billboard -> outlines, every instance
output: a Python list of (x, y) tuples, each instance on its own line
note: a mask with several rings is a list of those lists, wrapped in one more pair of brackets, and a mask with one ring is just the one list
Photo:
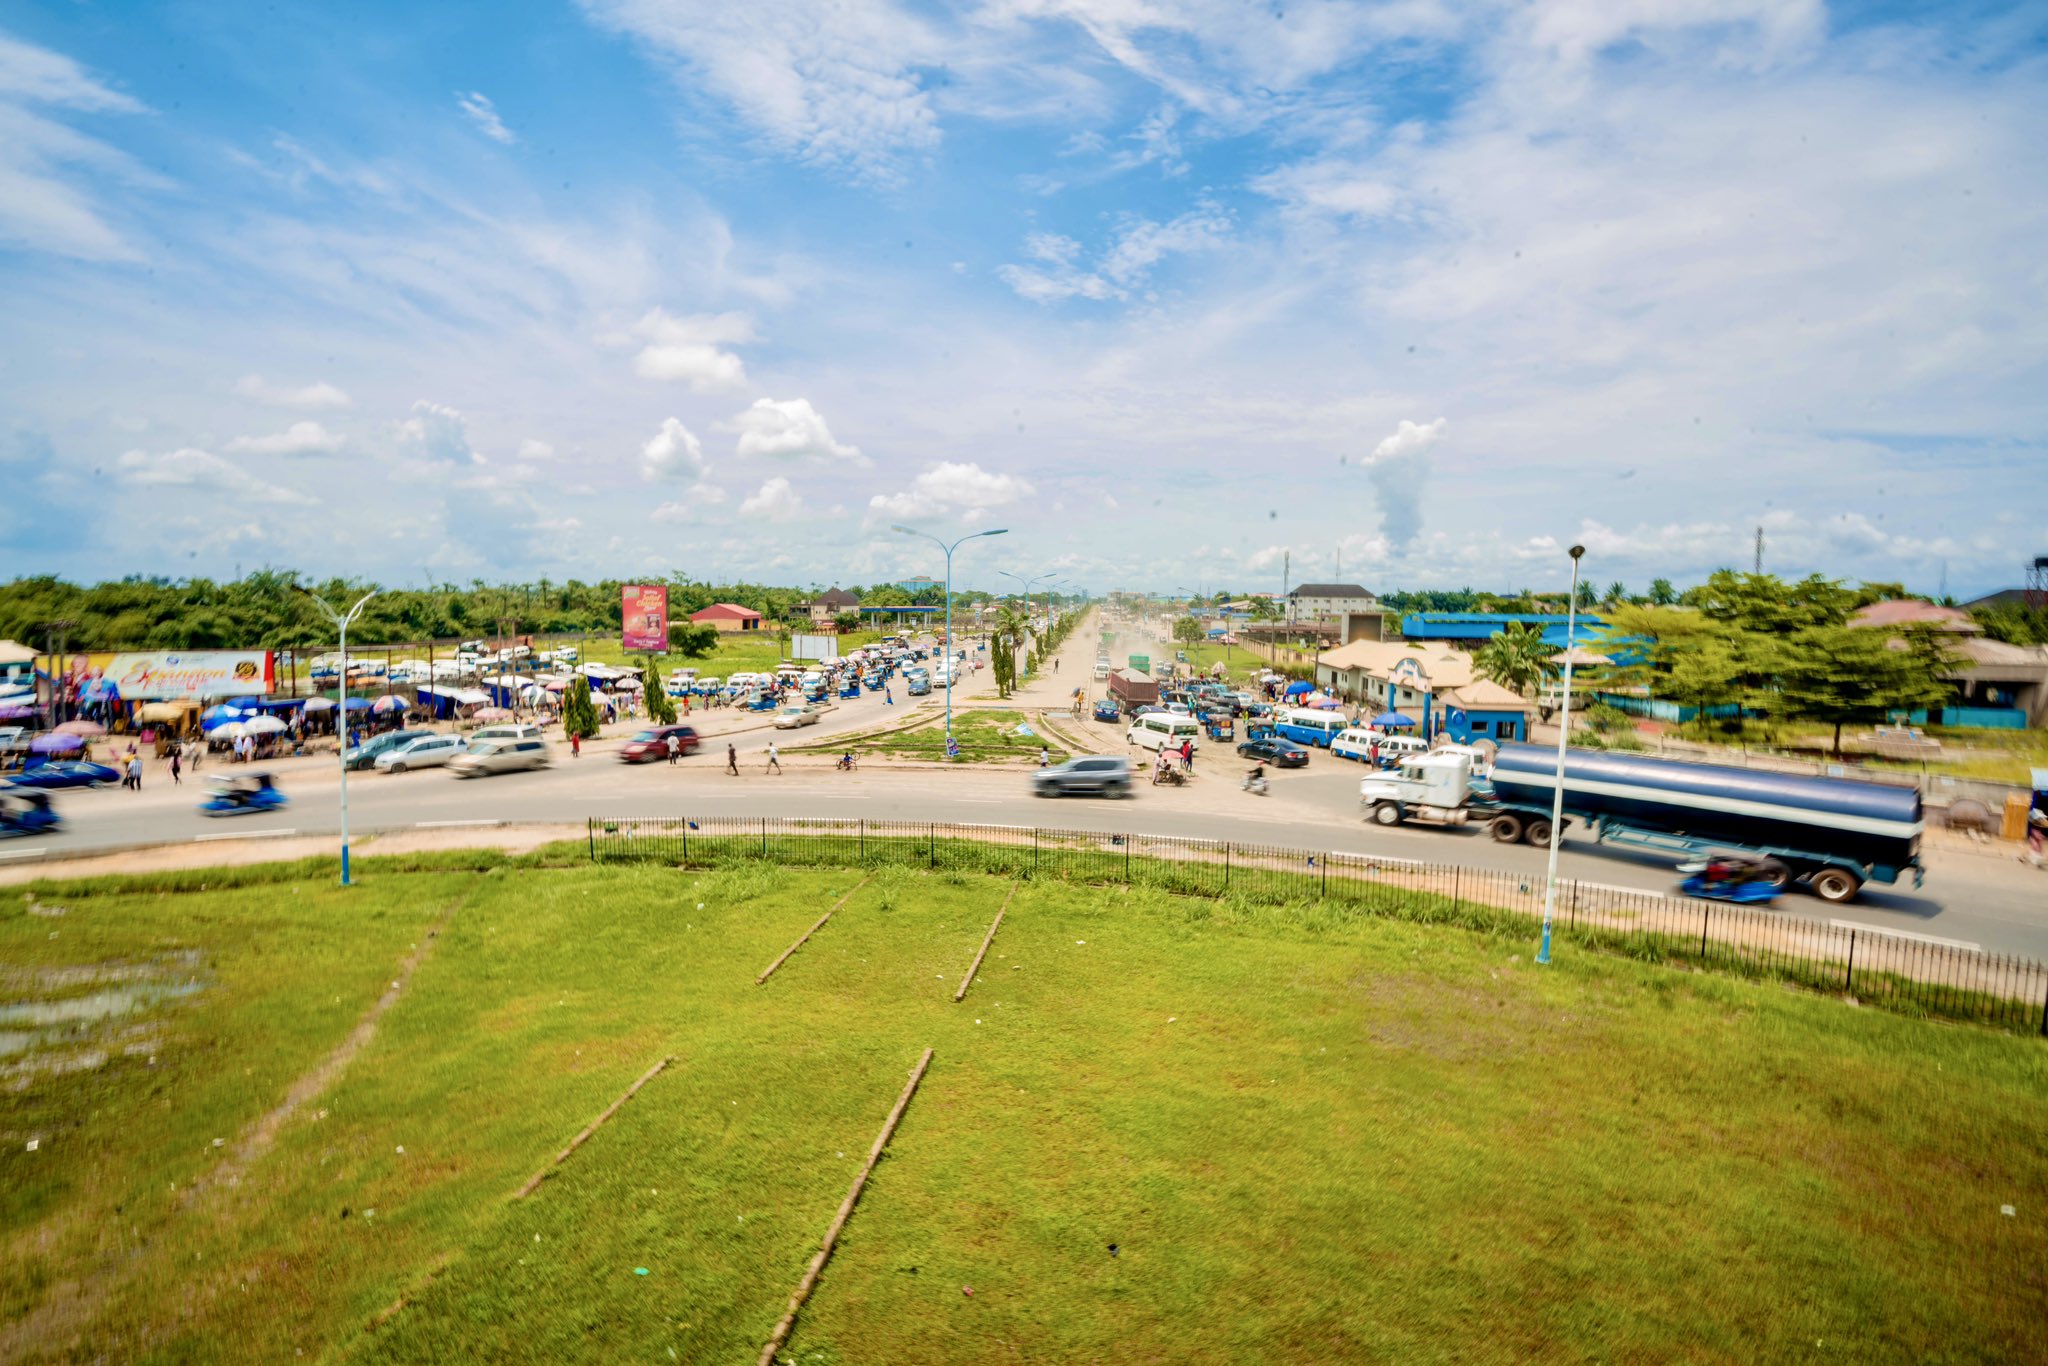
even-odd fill
[(668, 596), (666, 585), (622, 585), (622, 647), (628, 653), (666, 653), (668, 646)]
[(91, 700), (109, 692), (123, 701), (207, 699), (237, 696), (264, 696), (273, 690), (276, 676), (273, 653), (265, 651), (145, 651), (76, 653), (60, 656), (56, 670), (50, 670), (48, 656), (38, 658), (37, 669), (50, 671), (60, 694), (72, 701)]

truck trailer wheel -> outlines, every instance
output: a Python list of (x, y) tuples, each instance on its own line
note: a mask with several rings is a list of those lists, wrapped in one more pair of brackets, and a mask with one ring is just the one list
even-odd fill
[(1552, 833), (1551, 823), (1546, 819), (1539, 818), (1529, 822), (1524, 832), (1524, 838), (1531, 846), (1547, 847), (1551, 841)]
[(1812, 876), (1811, 885), (1814, 893), (1824, 901), (1834, 904), (1844, 903), (1854, 899), (1860, 889), (1860, 882), (1853, 874), (1838, 868), (1826, 868)]
[(1496, 842), (1510, 844), (1518, 842), (1522, 836), (1523, 828), (1521, 820), (1512, 814), (1503, 813), (1494, 817), (1489, 824), (1489, 833)]
[(1374, 822), (1382, 826), (1396, 826), (1402, 822), (1402, 814), (1398, 805), (1391, 802), (1379, 802), (1373, 807), (1371, 815)]

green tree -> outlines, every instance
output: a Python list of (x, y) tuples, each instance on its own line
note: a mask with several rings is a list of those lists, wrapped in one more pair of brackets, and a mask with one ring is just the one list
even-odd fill
[(647, 668), (644, 678), (644, 693), (648, 714), (652, 721), (661, 725), (673, 724), (678, 719), (674, 703), (666, 694), (655, 658), (650, 655), (647, 660)]
[(1650, 603), (1659, 606), (1668, 606), (1677, 602), (1678, 596), (1671, 581), (1666, 578), (1659, 577), (1652, 580), (1648, 594)]
[(1172, 635), (1175, 641), (1190, 648), (1202, 642), (1206, 636), (1203, 626), (1193, 618), (1184, 616), (1175, 621), (1172, 628)]
[(1028, 623), (1022, 613), (1010, 604), (1004, 604), (998, 610), (990, 635), (991, 666), (1001, 695), (1008, 696), (1016, 687), (1016, 654), (1028, 635)]
[(718, 645), (719, 633), (715, 627), (709, 624), (672, 621), (669, 628), (670, 643), (673, 650), (686, 658), (702, 658), (712, 653)]
[(1261, 595), (1250, 599), (1250, 615), (1256, 621), (1264, 622), (1278, 620), (1282, 615), (1282, 610), (1279, 604), (1269, 597)]
[(1704, 735), (1712, 729), (1715, 709), (1741, 703), (1748, 666), (1741, 650), (1741, 638), (1730, 632), (1702, 633), (1675, 655), (1668, 673), (1664, 695), (1696, 708), (1698, 728)]
[(588, 739), (598, 735), (598, 716), (591, 697), (587, 678), (579, 674), (571, 683), (564, 702), (563, 721), (565, 734)]
[(1604, 602), (1612, 604), (1625, 602), (1629, 597), (1625, 584), (1618, 580), (1610, 583), (1606, 592)]
[(852, 633), (860, 629), (862, 619), (859, 611), (845, 611), (837, 614), (834, 618), (834, 624), (837, 630), (843, 633)]
[(1884, 631), (1831, 625), (1806, 628), (1782, 643), (1777, 669), (1776, 701), (1786, 715), (1834, 726), (1832, 754), (1841, 757), (1841, 735), (1844, 725), (1875, 725), (1888, 719), (1891, 713), (1942, 707), (1953, 694), (1953, 686), (1946, 677), (1958, 664), (1936, 633), (1923, 628), (1909, 631), (1904, 639), (1890, 639)]
[(1857, 594), (1838, 581), (1815, 574), (1791, 583), (1769, 574), (1738, 573), (1724, 569), (1711, 574), (1707, 582), (1688, 591), (1680, 601), (1697, 608), (1703, 615), (1744, 630), (1773, 634), (1785, 634), (1814, 627), (1842, 625), (1857, 604)]
[(1482, 647), (1475, 659), (1477, 670), (1483, 676), (1519, 694), (1525, 694), (1556, 670), (1550, 659), (1555, 652), (1544, 640), (1541, 628), (1525, 623), (1511, 623)]

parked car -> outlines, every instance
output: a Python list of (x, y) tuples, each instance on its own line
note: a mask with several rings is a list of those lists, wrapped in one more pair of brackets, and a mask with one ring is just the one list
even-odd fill
[(83, 787), (101, 787), (118, 783), (122, 775), (112, 767), (91, 762), (57, 760), (35, 765), (13, 776), (10, 781), (14, 786), (49, 790)]
[(654, 762), (666, 758), (668, 753), (667, 739), (672, 735), (676, 737), (680, 754), (686, 755), (702, 747), (701, 739), (692, 726), (679, 724), (655, 726), (638, 732), (619, 748), (619, 758), (626, 763)]
[(1119, 719), (1121, 714), (1119, 706), (1115, 699), (1105, 698), (1095, 702), (1093, 709), (1093, 718), (1098, 721), (1109, 722), (1115, 722)]
[(494, 741), (510, 739), (524, 739), (539, 740), (543, 738), (540, 726), (530, 723), (496, 723), (480, 728), (469, 735), (468, 740), (472, 746), (481, 741)]
[(372, 763), (376, 771), (391, 773), (444, 765), (466, 749), (462, 737), (451, 734), (426, 734), (378, 754)]
[(809, 705), (786, 706), (777, 713), (774, 722), (775, 729), (791, 729), (814, 724), (818, 721), (818, 711)]
[(1121, 798), (1129, 796), (1131, 789), (1130, 765), (1124, 758), (1113, 756), (1091, 756), (1072, 759), (1064, 763), (1038, 770), (1032, 776), (1033, 795), (1044, 797), (1074, 795), (1096, 795)]
[(1310, 755), (1306, 748), (1282, 736), (1272, 735), (1242, 742), (1235, 749), (1240, 756), (1268, 763), (1280, 768), (1306, 767)]
[(537, 738), (505, 738), (473, 742), (471, 747), (451, 760), (447, 766), (456, 777), (465, 778), (536, 768), (547, 767), (551, 760), (546, 742)]
[(351, 770), (363, 770), (371, 768), (380, 756), (412, 741), (432, 734), (428, 731), (400, 729), (376, 735), (345, 751), (342, 757), (343, 766)]

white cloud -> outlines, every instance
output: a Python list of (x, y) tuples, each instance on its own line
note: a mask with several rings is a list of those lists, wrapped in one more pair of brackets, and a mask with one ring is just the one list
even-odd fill
[(737, 453), (742, 458), (768, 457), (842, 462), (864, 467), (872, 463), (854, 446), (836, 441), (824, 420), (807, 399), (775, 400), (763, 398), (722, 425), (725, 430), (738, 432)]
[(890, 183), (899, 179), (901, 158), (930, 150), (940, 140), (937, 118), (913, 68), (945, 59), (941, 43), (925, 23), (888, 0), (855, 0), (827, 5), (795, 0), (583, 0), (584, 8), (600, 23), (636, 37), (672, 66), (672, 75), (687, 99), (707, 93), (726, 104), (769, 145), (804, 162), (863, 182)]
[(0, 34), (0, 247), (18, 247), (86, 261), (135, 261), (142, 253), (106, 216), (100, 204), (72, 180), (82, 173), (104, 173), (136, 185), (161, 186), (163, 181), (108, 144), (78, 132), (44, 111), (51, 108), (84, 114), (145, 112), (138, 102), (95, 79), (69, 57)]
[(250, 502), (277, 504), (311, 505), (314, 500), (299, 492), (257, 478), (223, 458), (199, 448), (185, 447), (158, 454), (135, 448), (120, 455), (116, 466), (121, 479), (128, 484), (150, 488), (196, 490), (219, 496), (223, 509)]
[(636, 326), (637, 334), (648, 343), (635, 358), (635, 372), (645, 378), (685, 382), (693, 392), (708, 393), (727, 392), (745, 387), (747, 380), (742, 360), (723, 346), (754, 341), (756, 335), (749, 316), (733, 312), (712, 315), (673, 316), (657, 308), (646, 314)]
[(663, 502), (649, 514), (649, 521), (661, 524), (683, 524), (701, 521), (705, 509), (722, 505), (728, 500), (724, 489), (701, 481), (685, 490), (682, 498)]
[(744, 500), (739, 507), (740, 517), (779, 522), (791, 520), (803, 514), (804, 507), (799, 497), (794, 491), (788, 478), (781, 476), (768, 478), (755, 493)]
[(998, 267), (996, 274), (1021, 297), (1040, 304), (1078, 297), (1094, 300), (1125, 299), (1145, 285), (1154, 267), (1170, 255), (1197, 253), (1216, 249), (1228, 242), (1233, 226), (1227, 211), (1206, 201), (1164, 224), (1133, 215), (1122, 220), (1091, 268), (1081, 263), (1082, 245), (1070, 238), (1049, 231), (1028, 235), (1024, 250), (1035, 264), (1007, 263)]
[(503, 122), (492, 101), (481, 92), (458, 93), (457, 102), (459, 107), (486, 136), (502, 144), (510, 145), (518, 139)]
[(905, 492), (871, 497), (866, 522), (871, 526), (890, 521), (951, 516), (970, 522), (997, 508), (1011, 505), (1036, 492), (1032, 484), (1017, 476), (987, 471), (973, 463), (939, 462), (920, 473)]
[(483, 457), (472, 448), (467, 431), (466, 419), (457, 409), (419, 399), (412, 407), (413, 416), (399, 424), (397, 432), (401, 444), (431, 460), (478, 465), (485, 464)]
[(699, 439), (678, 419), (672, 417), (664, 420), (656, 434), (643, 445), (641, 452), (641, 473), (648, 481), (700, 481), (710, 472)]
[(1429, 478), (1429, 453), (1442, 438), (1448, 422), (1444, 418), (1423, 425), (1403, 418), (1393, 433), (1379, 441), (1369, 456), (1360, 462), (1367, 470), (1377, 493), (1384, 543), (1399, 547), (1411, 545), (1420, 534), (1422, 525), (1421, 498)]
[(532, 461), (551, 459), (555, 454), (555, 449), (548, 443), (538, 439), (528, 438), (522, 441), (518, 449), (518, 459)]
[(259, 375), (249, 374), (236, 381), (235, 392), (240, 396), (272, 406), (310, 410), (324, 410), (350, 407), (353, 401), (348, 394), (332, 384), (320, 381), (301, 387), (278, 386), (269, 384)]
[(228, 443), (227, 450), (272, 455), (330, 454), (340, 450), (345, 444), (345, 437), (338, 433), (330, 432), (317, 422), (300, 420), (282, 432), (264, 436), (236, 438)]

